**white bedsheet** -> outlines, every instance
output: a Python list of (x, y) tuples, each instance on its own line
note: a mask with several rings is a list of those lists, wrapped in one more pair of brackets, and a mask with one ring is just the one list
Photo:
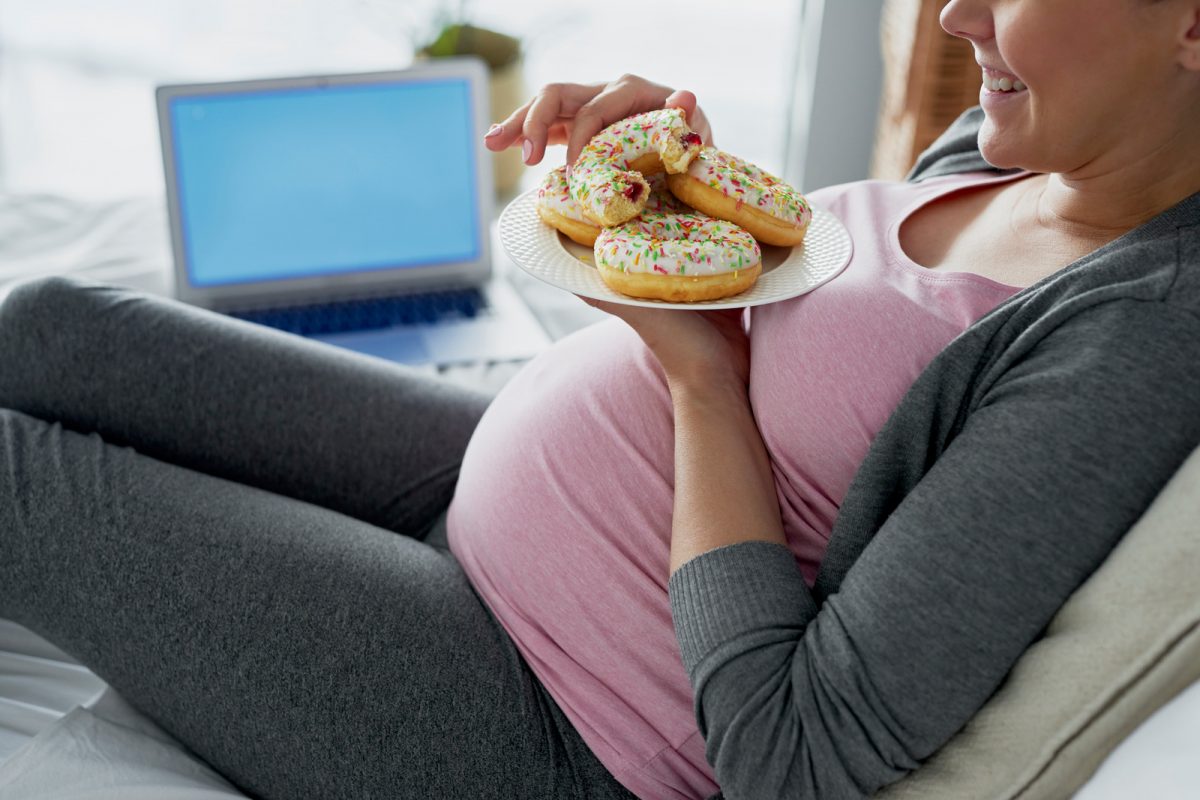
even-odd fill
[(51, 800), (189, 800), (244, 797), (239, 791), (130, 705), (118, 693), (60, 649), (24, 627), (7, 620), (0, 620), (0, 796), (7, 800)]
[(171, 262), (165, 206), (161, 197), (140, 197), (118, 202), (85, 202), (44, 194), (17, 195), (0, 193), (0, 301), (14, 281), (36, 276), (63, 274), (74, 274), (166, 295), (172, 291), (169, 266)]
[(246, 797), (238, 789), (124, 701), (113, 689), (109, 688), (90, 705), (78, 705), (31, 740), (0, 767), (0, 796), (10, 800), (211, 800)]
[(94, 702), (106, 688), (105, 683), (65, 653), (23, 627), (7, 620), (0, 620), (0, 763), (4, 761), (37, 734), (51, 725), (75, 706)]

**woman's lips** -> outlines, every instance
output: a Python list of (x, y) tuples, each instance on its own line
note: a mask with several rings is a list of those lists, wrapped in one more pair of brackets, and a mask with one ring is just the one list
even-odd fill
[(993, 92), (1018, 92), (1026, 90), (1026, 85), (1010, 73), (984, 66), (982, 66), (982, 83), (987, 90)]

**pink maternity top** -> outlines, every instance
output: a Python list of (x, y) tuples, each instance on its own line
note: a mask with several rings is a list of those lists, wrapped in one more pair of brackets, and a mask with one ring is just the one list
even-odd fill
[[(666, 382), (654, 357), (631, 329), (615, 317), (576, 331), (530, 362), (497, 395), (470, 441), (447, 519), (448, 543), (475, 588), (583, 739), (616, 778), (641, 798), (704, 798), (718, 790), (693, 713), (692, 693), (675, 637), (667, 592), (673, 495), (673, 413)], [(785, 531), (799, 570), (811, 587), (840, 504), (869, 444), (919, 373), (951, 339), (1018, 289), (974, 274), (933, 272), (907, 259), (899, 245), (899, 223), (918, 206), (958, 188), (1028, 176), (968, 173), (912, 184), (876, 181), (857, 182), (812, 192), (810, 202), (842, 219), (855, 242), (851, 262), (836, 278), (808, 295), (749, 310), (752, 356), (750, 398), (772, 465)]]

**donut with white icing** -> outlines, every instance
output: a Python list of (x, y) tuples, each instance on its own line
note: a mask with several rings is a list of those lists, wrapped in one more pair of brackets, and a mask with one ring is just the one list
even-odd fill
[(762, 271), (761, 252), (758, 244), (748, 232), (729, 222), (694, 213), (644, 212), (641, 216), (624, 224), (601, 230), (594, 245), (595, 264), (605, 284), (616, 291), (635, 297), (680, 302), (721, 299), (743, 292), (756, 282)]
[(645, 176), (650, 188), (650, 192), (642, 214), (649, 212), (668, 213), (694, 213), (694, 210), (687, 206), (672, 194), (667, 183), (667, 175), (661, 172)]
[[(570, 196), (564, 166), (556, 169), (547, 174), (537, 189), (536, 209), (540, 219), (581, 245), (592, 247), (602, 228), (588, 218), (577, 201)], [(667, 213), (682, 213), (691, 211), (669, 191), (664, 174), (658, 173), (646, 177), (650, 189), (643, 211)]]
[(601, 228), (584, 214), (578, 202), (570, 196), (564, 165), (548, 173), (539, 186), (537, 192), (536, 210), (540, 218), (549, 225), (579, 244), (592, 247)]
[(748, 231), (761, 242), (774, 245), (794, 246), (803, 240), (812, 217), (811, 207), (803, 195), (788, 184), (753, 164), (711, 147), (704, 147), (683, 173), (668, 175), (667, 182), (673, 194), (688, 205), (708, 215), (734, 223)]
[(670, 108), (639, 114), (614, 123), (594, 136), (572, 165), (569, 180), (570, 193), (588, 217), (605, 227), (621, 224), (637, 216), (645, 206), (650, 188), (645, 176), (656, 172), (679, 173), (685, 171), (702, 147), (700, 136), (690, 130), (681, 109)]

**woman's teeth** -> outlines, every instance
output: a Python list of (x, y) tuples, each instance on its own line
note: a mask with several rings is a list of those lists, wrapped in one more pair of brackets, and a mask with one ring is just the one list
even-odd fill
[(983, 78), (983, 85), (991, 91), (1014, 92), (1024, 91), (1027, 87), (1020, 81), (1007, 78), (993, 78), (984, 73)]

